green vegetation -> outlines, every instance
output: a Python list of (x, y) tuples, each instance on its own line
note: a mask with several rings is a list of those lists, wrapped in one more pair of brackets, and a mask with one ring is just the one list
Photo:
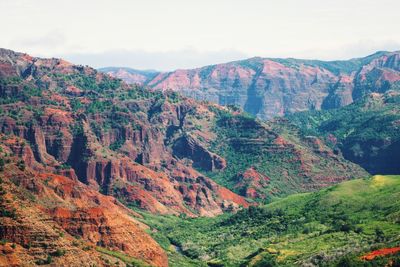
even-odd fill
[(4, 158), (0, 158), (0, 171), (4, 171), (5, 162)]
[(0, 100), (0, 104), (8, 104), (15, 103), (19, 101), (29, 101), (30, 98), (35, 97), (42, 97), (42, 88), (37, 86), (31, 82), (26, 82), (20, 77), (0, 77), (0, 87), (14, 87), (13, 93), (5, 93)]
[(102, 247), (96, 247), (96, 250), (99, 252), (113, 257), (119, 259), (125, 263), (129, 267), (150, 267), (150, 265), (142, 261), (131, 257), (127, 255), (117, 251), (114, 251), (108, 250)]
[(64, 255), (65, 255), (66, 252), (64, 251), (66, 250), (58, 249), (53, 253), (50, 255), (56, 257), (60, 257)]
[(368, 64), (373, 60), (383, 55), (388, 52), (380, 51), (369, 56), (361, 58), (356, 58), (348, 60), (325, 61), (315, 60), (309, 60), (289, 58), (288, 59), (274, 58), (273, 60), (287, 66), (295, 66), (301, 64), (303, 64), (317, 67), (321, 67), (326, 69), (337, 75), (344, 73), (349, 74), (360, 69), (363, 65)]
[(346, 158), (362, 166), (371, 173), (394, 174), (400, 173), (400, 133), (399, 129), (400, 113), (400, 94), (393, 92), (389, 92), (382, 96), (376, 95), (368, 96), (357, 102), (348, 106), (338, 109), (326, 111), (313, 111), (295, 114), (288, 117), (293, 123), (299, 126), (302, 130), (303, 135), (311, 135), (323, 137), (330, 146), (341, 151)]
[(25, 162), (23, 160), (19, 160), (17, 163), (17, 167), (22, 171), (24, 171), (26, 167)]
[[(265, 131), (261, 130), (262, 125), (253, 118), (245, 115), (233, 115), (229, 112), (219, 111), (214, 130), (218, 135), (215, 142), (211, 144), (210, 150), (222, 156), (230, 163), (223, 171), (217, 172), (206, 172), (206, 175), (210, 177), (219, 183), (233, 189), (237, 182), (237, 175), (244, 172), (247, 169), (253, 166), (260, 172), (272, 178), (274, 184), (267, 190), (266, 195), (269, 196), (268, 192), (271, 187), (281, 188), (286, 193), (291, 193), (295, 192), (293, 188), (291, 190), (290, 185), (279, 184), (279, 179), (274, 178), (281, 177), (283, 169), (288, 170), (288, 175), (295, 177), (299, 176), (298, 171), (301, 163), (295, 160), (292, 151), (274, 149), (274, 135), (269, 136), (265, 136)], [(285, 161), (292, 162), (291, 166), (280, 164)], [(268, 162), (271, 164), (264, 164)]]
[[(200, 170), (208, 176), (219, 183), (240, 194), (247, 189), (246, 185), (242, 187), (235, 187), (239, 181), (238, 174), (245, 172), (248, 168), (253, 167), (260, 173), (270, 178), (268, 185), (261, 185), (254, 189), (265, 197), (262, 201), (269, 202), (274, 197), (307, 191), (307, 182), (312, 183), (313, 178), (319, 176), (325, 176), (329, 173), (333, 177), (343, 176), (344, 168), (331, 158), (315, 152), (313, 146), (300, 134), (298, 128), (284, 120), (267, 123), (262, 122), (245, 113), (235, 115), (230, 112), (215, 108), (211, 108), (216, 115), (213, 131), (218, 135), (208, 149), (224, 158), (229, 163), (223, 171), (208, 172)], [(356, 176), (360, 177), (366, 174), (362, 169), (347, 162), (341, 161), (350, 167), (345, 170), (348, 177)], [(283, 145), (276, 142), (279, 137), (291, 144)], [(304, 171), (309, 165), (310, 171)]]
[(110, 149), (115, 151), (122, 147), (122, 146), (125, 142), (125, 140), (123, 139), (119, 139), (119, 140), (113, 143), (109, 146)]
[(52, 256), (50, 255), (48, 255), (46, 259), (40, 259), (36, 261), (36, 264), (39, 265), (47, 265), (52, 263), (53, 261)]
[(73, 112), (76, 112), (84, 107), (80, 100), (77, 98), (72, 98), (70, 101), (71, 108)]
[(103, 112), (110, 109), (112, 106), (112, 102), (109, 100), (100, 101), (98, 100), (94, 100), (87, 106), (86, 111), (88, 113), (98, 113)]
[[(59, 82), (70, 83), (79, 88), (87, 91), (91, 90), (96, 92), (103, 93), (106, 91), (110, 91), (118, 89), (121, 85), (121, 81), (119, 79), (115, 79), (108, 76), (104, 75), (99, 82), (96, 78), (96, 72), (89, 74), (85, 74), (81, 72), (70, 74), (67, 75), (56, 73), (53, 74), (53, 78), (57, 79)], [(77, 69), (83, 72), (83, 67), (78, 66)]]
[(142, 213), (145, 222), (154, 229), (149, 232), (171, 256), (171, 266), (191, 266), (189, 261), (198, 261), (195, 265), (228, 266), (237, 266), (244, 264), (255, 266), (274, 266), (275, 262), (280, 266), (289, 266), (313, 263), (318, 265), (337, 266), (347, 260), (346, 255), (352, 261), (356, 262), (358, 257), (372, 250), (383, 247), (400, 246), (400, 240), (398, 234), (400, 230), (400, 176), (375, 176), (371, 178), (350, 181), (312, 193), (292, 195), (262, 207), (251, 207), (231, 215), (227, 214), (214, 218), (183, 219), (175, 216), (159, 216)]

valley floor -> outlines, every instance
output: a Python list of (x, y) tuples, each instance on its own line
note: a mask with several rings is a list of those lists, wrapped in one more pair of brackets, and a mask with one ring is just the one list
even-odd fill
[(261, 207), (252, 207), (234, 214), (227, 214), (213, 218), (188, 218), (172, 216), (159, 216), (141, 212), (144, 222), (151, 227), (150, 233), (168, 253), (171, 266), (382, 266), (383, 262), (399, 262), (399, 253), (387, 253), (389, 257), (361, 258), (370, 252), (379, 249), (400, 247), (400, 176), (382, 176), (378, 175), (370, 178), (349, 181), (314, 193), (296, 194)]

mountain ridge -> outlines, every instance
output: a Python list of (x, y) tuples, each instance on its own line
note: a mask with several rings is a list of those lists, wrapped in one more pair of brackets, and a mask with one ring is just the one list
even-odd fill
[[(242, 108), (247, 112), (262, 119), (270, 119), (276, 116), (281, 116), (300, 111), (338, 108), (349, 104), (358, 99), (366, 93), (375, 91), (382, 92), (392, 87), (399, 88), (400, 73), (397, 67), (399, 60), (400, 51), (390, 52), (380, 51), (366, 57), (332, 61), (269, 58), (254, 57), (248, 59), (213, 65), (192, 69), (181, 69), (169, 72), (160, 73), (153, 78), (144, 81), (143, 85), (156, 90), (169, 90), (176, 91), (198, 100), (206, 100), (223, 105), (236, 105)], [(111, 75), (118, 76), (115, 72), (110, 72)]]
[(234, 63), (256, 59), (261, 60), (266, 59), (280, 61), (289, 61), (310, 62), (331, 63), (340, 62), (357, 61), (361, 61), (365, 60), (369, 58), (375, 58), (375, 57), (392, 53), (400, 53), (400, 50), (390, 51), (384, 50), (380, 50), (382, 51), (377, 51), (364, 57), (356, 57), (347, 59), (333, 60), (329, 60), (309, 59), (290, 57), (281, 57), (283, 58), (275, 57), (267, 57), (255, 56), (247, 58), (224, 62), (225, 63), (220, 63), (205, 65), (201, 67), (191, 68), (178, 68), (173, 70), (167, 71), (159, 71), (155, 69), (142, 69), (134, 68), (127, 66), (108, 66), (96, 68), (100, 71), (104, 72), (115, 71), (121, 69), (134, 72), (141, 73), (170, 73), (181, 70), (189, 70), (205, 68), (214, 66), (219, 65)]

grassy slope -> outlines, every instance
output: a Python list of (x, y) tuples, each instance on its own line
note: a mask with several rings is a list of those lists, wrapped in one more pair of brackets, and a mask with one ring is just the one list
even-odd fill
[(317, 111), (301, 112), (289, 116), (290, 120), (300, 126), (306, 134), (326, 133), (333, 132), (338, 139), (343, 140), (356, 134), (360, 135), (364, 134), (364, 138), (371, 137), (367, 134), (374, 134), (378, 137), (396, 137), (395, 128), (389, 127), (391, 122), (400, 119), (400, 112), (399, 108), (400, 100), (400, 93), (393, 92), (380, 96), (369, 96), (357, 102), (342, 108), (326, 111)]
[[(242, 264), (256, 264), (266, 258), (272, 257), (281, 265), (293, 266), (308, 262), (320, 263), (332, 261), (347, 254), (355, 257), (376, 248), (399, 245), (400, 241), (398, 234), (400, 230), (400, 176), (375, 176), (371, 178), (350, 181), (312, 193), (293, 195), (259, 208), (251, 208), (232, 215), (225, 215), (215, 218), (184, 219), (175, 217), (161, 217), (144, 213), (144, 221), (152, 227), (151, 233), (169, 253), (171, 266), (200, 266), (207, 263), (216, 265), (235, 266)], [(176, 248), (170, 244), (179, 246), (183, 254), (176, 252)]]

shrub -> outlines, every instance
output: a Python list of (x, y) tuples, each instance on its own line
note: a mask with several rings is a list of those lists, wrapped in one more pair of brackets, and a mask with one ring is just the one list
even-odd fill
[(24, 171), (26, 167), (25, 164), (25, 162), (23, 160), (19, 160), (17, 163), (17, 167), (22, 171)]
[(361, 262), (357, 259), (349, 256), (346, 256), (342, 258), (335, 264), (335, 266), (340, 267), (352, 267), (363, 266)]
[(8, 210), (4, 208), (0, 208), (0, 217), (8, 217), (14, 219), (16, 219), (17, 218), (16, 211), (15, 209)]
[(52, 252), (52, 256), (59, 257), (63, 256), (65, 254), (65, 250), (59, 249), (57, 249), (53, 254)]
[(377, 242), (381, 242), (385, 240), (385, 235), (383, 231), (380, 228), (376, 228), (375, 231), (375, 238)]
[(51, 255), (50, 256), (49, 254), (45, 260), (41, 259), (37, 260), (36, 263), (38, 265), (47, 265), (52, 263), (52, 259)]
[(270, 254), (265, 254), (262, 259), (253, 265), (255, 267), (271, 267), (278, 266), (277, 264), (274, 256)]
[(0, 158), (0, 171), (4, 171), (5, 162), (3, 158)]

